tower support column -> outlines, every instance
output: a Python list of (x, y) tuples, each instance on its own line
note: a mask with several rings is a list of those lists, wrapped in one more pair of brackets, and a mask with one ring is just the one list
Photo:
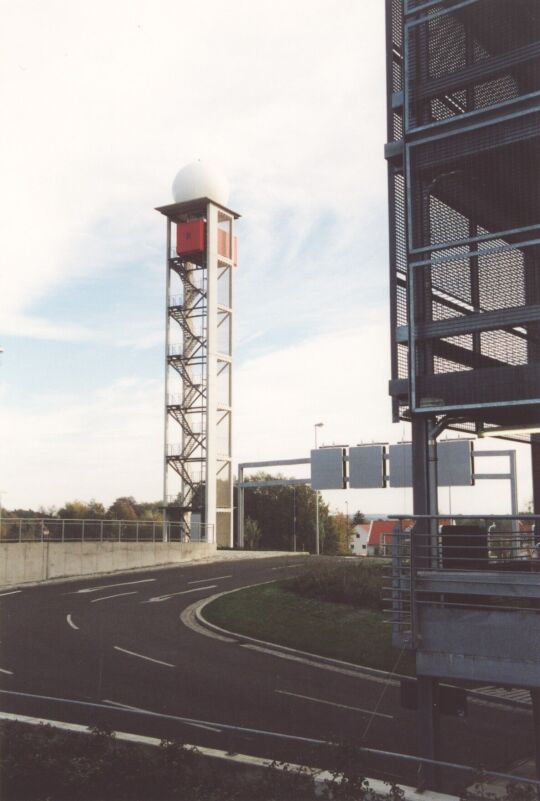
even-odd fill
[[(438, 515), (437, 453), (436, 439), (431, 433), (436, 422), (432, 419), (415, 416), (412, 422), (412, 467), (413, 489), (413, 515)], [(438, 757), (438, 747), (440, 718), (438, 698), (439, 690), (439, 682), (435, 677), (418, 675), (418, 692), (417, 737), (420, 756), (435, 761)], [(434, 519), (418, 520), (413, 533), (412, 549), (413, 571), (419, 566), (429, 567), (436, 552), (435, 541), (438, 535), (438, 521)], [(423, 789), (437, 789), (439, 782), (439, 771), (436, 765), (426, 761), (420, 765), (419, 786)], [(416, 615), (414, 593), (411, 600), (413, 605), (413, 620)]]

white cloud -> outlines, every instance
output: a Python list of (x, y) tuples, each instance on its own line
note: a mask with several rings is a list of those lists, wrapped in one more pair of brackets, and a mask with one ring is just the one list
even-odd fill
[(9, 406), (9, 397), (4, 397), (4, 408), (0, 423), (0, 434), (8, 459), (4, 459), (0, 485), (5, 494), (4, 503), (8, 508), (59, 505), (74, 498), (87, 499), (94, 497), (108, 504), (118, 496), (129, 495), (152, 500), (161, 497), (162, 433), (162, 387), (160, 382), (124, 378), (89, 395), (81, 394), (64, 395), (42, 394), (33, 397), (31, 407)]
[[(107, 504), (120, 495), (133, 495), (143, 501), (162, 497), (163, 382), (130, 376), (94, 392), (64, 395), (40, 392), (23, 405), (15, 405), (8, 390), (4, 390), (0, 432), (4, 453), (9, 454), (0, 473), (0, 483), (6, 507), (62, 505), (68, 499), (93, 497)], [(353, 444), (372, 441), (393, 442), (409, 438), (408, 425), (390, 423), (390, 402), (387, 395), (388, 341), (386, 323), (371, 311), (355, 327), (322, 335), (247, 361), (237, 369), (234, 390), (235, 426), (235, 467), (238, 462), (308, 457), (314, 441), (314, 423), (324, 421), (324, 427), (319, 432), (319, 444)], [(332, 492), (323, 494), (332, 507), (344, 508), (348, 500), (349, 511), (411, 513), (411, 491), (391, 490)], [(509, 513), (509, 482), (483, 481), (473, 488), (452, 490), (453, 512)], [(531, 494), (528, 446), (518, 447), (518, 474), (520, 481), (520, 508), (524, 508)], [(476, 467), (484, 472), (503, 472), (508, 468), (502, 460), (484, 461)], [(507, 448), (507, 443), (485, 441), (475, 447), (483, 450)], [(306, 476), (304, 468), (282, 468), (286, 475)], [(441, 513), (447, 511), (448, 491), (441, 490)]]
[[(163, 225), (151, 207), (169, 201), (169, 185), (179, 165), (199, 155), (219, 162), (228, 170), (251, 228), (245, 240), (246, 270), (265, 257), (284, 254), (272, 228), (279, 209), (294, 207), (292, 236), (287, 244), (290, 255), (317, 214), (331, 209), (341, 218), (343, 232), (351, 223), (350, 204), (361, 210), (386, 191), (380, 144), (384, 139), (383, 10), (379, 0), (361, 3), (345, 0), (337, 7), (328, 0), (295, 3), (235, 0), (227, 5), (211, 0), (206, 5), (159, 0), (151, 4), (138, 0), (95, 3), (23, 0), (10, 9), (10, 18), (0, 34), (3, 112), (11, 121), (1, 132), (3, 259), (8, 268), (3, 277), (0, 312), (28, 315), (44, 295), (87, 274), (96, 274), (127, 258), (147, 265), (158, 257)], [(63, 338), (74, 335), (57, 321), (40, 335)], [(367, 69), (371, 80), (360, 80)]]

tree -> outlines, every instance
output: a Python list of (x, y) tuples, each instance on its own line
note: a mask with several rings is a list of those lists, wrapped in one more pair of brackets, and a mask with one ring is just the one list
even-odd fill
[(245, 520), (244, 529), (244, 537), (245, 547), (249, 549), (257, 549), (262, 533), (258, 522), (249, 517)]
[(344, 555), (350, 552), (349, 541), (351, 532), (349, 519), (345, 513), (337, 513), (329, 518), (330, 528), (330, 534), (325, 545), (325, 553), (330, 554), (339, 554)]
[(58, 510), (57, 514), (59, 518), (68, 519), (103, 519), (105, 516), (105, 510), (104, 505), (92, 498), (88, 503), (78, 500), (67, 502), (62, 508)]
[(362, 524), (366, 522), (365, 516), (361, 511), (357, 511), (354, 515), (352, 519), (352, 526)]
[(138, 520), (137, 508), (137, 504), (135, 500), (132, 496), (122, 497), (117, 498), (107, 511), (107, 516), (113, 519), (129, 521), (130, 520)]
[[(292, 550), (295, 543), (297, 550), (315, 551), (315, 539), (316, 499), (318, 494), (307, 485), (285, 485), (278, 486), (250, 488), (245, 491), (244, 501), (245, 515), (258, 523), (261, 531), (260, 548), (265, 549)], [(326, 552), (325, 543), (332, 534), (330, 528), (328, 507), (319, 495), (319, 525), (321, 552)], [(275, 476), (260, 472), (250, 478), (261, 481), (285, 477), (281, 475)]]

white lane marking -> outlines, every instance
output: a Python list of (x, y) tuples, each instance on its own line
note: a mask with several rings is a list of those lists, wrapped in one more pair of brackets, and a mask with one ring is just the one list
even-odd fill
[(126, 596), (134, 594), (137, 594), (138, 591), (132, 591), (130, 592), (126, 592), (108, 596), (101, 597), (99, 598), (93, 599), (89, 602), (94, 603), (110, 599)]
[[(147, 712), (137, 713), (133, 710), (126, 709), (126, 712), (132, 711), (136, 714), (145, 714), (151, 717), (176, 721), (186, 724), (200, 724), (217, 727), (225, 731), (235, 731), (266, 736), (273, 738), (308, 743), (315, 745), (331, 745), (330, 741), (317, 739), (268, 730), (245, 727), (212, 721), (207, 721), (169, 714), (153, 712)], [(20, 697), (35, 698), (91, 708), (110, 709), (115, 708), (103, 703), (98, 703), (30, 693), (0, 689), (0, 694)]]
[(15, 594), (21, 593), (23, 591), (19, 590), (13, 590), (15, 591), (3, 592), (5, 593), (0, 593), (0, 597), (3, 597)]
[(214, 576), (199, 580), (193, 581), (188, 582), (188, 585), (202, 583), (209, 580), (215, 581), (218, 580), (230, 578), (232, 577), (232, 574), (228, 575), (220, 576)]
[[(123, 704), (109, 699), (102, 699), (103, 703), (110, 704), (120, 708), (126, 709), (131, 711), (140, 712), (147, 714), (154, 714), (149, 710), (138, 707), (130, 705)], [(185, 725), (188, 725), (206, 730), (212, 731), (217, 733), (221, 733), (222, 729), (200, 723), (190, 722)]]
[(127, 582), (118, 583), (105, 585), (100, 585), (100, 586), (81, 589), (68, 594), (81, 594), (97, 592), (103, 589), (107, 589), (136, 584), (153, 582), (157, 580), (154, 578), (148, 578), (150, 579), (145, 579)]
[(9, 670), (0, 668), (0, 673), (6, 674), (9, 675), (13, 675), (13, 672)]
[(114, 646), (115, 650), (140, 658), (154, 663), (173, 668), (176, 666), (170, 663), (147, 656), (122, 648), (118, 646)]
[(191, 589), (169, 594), (161, 596), (152, 597), (146, 601), (140, 603), (147, 603), (162, 602), (167, 600), (173, 597), (191, 593), (203, 591), (215, 588), (219, 585), (214, 584), (203, 587), (191, 588)]
[(67, 615), (66, 619), (69, 626), (75, 630), (79, 630), (79, 627), (76, 625), (75, 624), (72, 619), (71, 613)]
[(390, 719), (394, 719), (393, 715), (377, 712), (356, 707), (327, 700), (304, 695), (278, 689), (274, 691), (277, 693), (327, 705), (359, 712), (369, 716), (375, 716)]

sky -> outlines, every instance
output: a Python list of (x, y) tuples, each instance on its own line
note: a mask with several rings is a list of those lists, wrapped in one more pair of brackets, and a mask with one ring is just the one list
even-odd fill
[[(68, 500), (95, 498), (107, 504), (122, 494), (155, 501), (162, 495), (165, 270), (164, 219), (154, 208), (172, 202), (171, 185), (177, 170), (198, 157), (223, 169), (232, 187), (229, 205), (239, 212), (240, 259), (235, 278), (234, 462), (308, 456), (314, 440), (314, 423), (323, 422), (318, 443), (396, 442), (409, 437), (406, 424), (392, 424), (389, 396), (389, 335), (385, 139), (384, 4), (379, 0), (242, 1), (191, 3), (183, 1), (21, 0), (11, 6), (0, 32), (0, 102), (5, 122), (0, 132), (2, 270), (0, 290), (0, 500), (6, 508), (59, 506)], [(384, 513), (411, 512), (408, 492), (383, 490), (324, 494), (332, 508)], [(465, 512), (508, 512), (507, 482), (484, 482), (484, 487), (454, 491)], [(524, 507), (531, 495), (527, 448), (519, 449), (520, 505)]]

